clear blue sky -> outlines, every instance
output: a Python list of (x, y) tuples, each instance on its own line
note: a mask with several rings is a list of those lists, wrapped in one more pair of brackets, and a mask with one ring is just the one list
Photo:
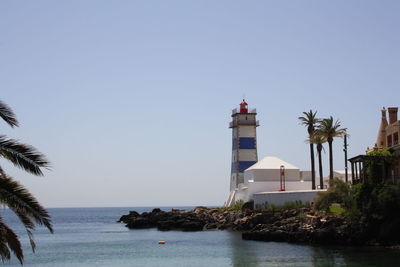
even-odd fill
[[(322, 117), (331, 116), (340, 120), (351, 134), (349, 156), (364, 153), (365, 147), (374, 145), (382, 106), (399, 106), (400, 92), (400, 1), (394, 1), (98, 1), (3, 1), (0, 6), (0, 98), (12, 107), (20, 120), (21, 128), (11, 129), (2, 122), (1, 132), (35, 146), (51, 160), (53, 168), (43, 177), (35, 177), (17, 170), (2, 160), (1, 164), (6, 170), (25, 185), (48, 207), (101, 206), (222, 205), (228, 195), (231, 153), (230, 113), (245, 95), (249, 104), (257, 109), (261, 125), (258, 129), (259, 157), (277, 156), (303, 169), (309, 169), (309, 151), (305, 142), (307, 130), (298, 124), (297, 118), (303, 111), (314, 109)], [(335, 141), (335, 169), (343, 169), (342, 139)], [(324, 161), (327, 166), (327, 152)]]

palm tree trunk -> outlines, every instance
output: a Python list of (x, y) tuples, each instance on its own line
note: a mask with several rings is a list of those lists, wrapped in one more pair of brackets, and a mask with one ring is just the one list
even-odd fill
[(330, 170), (330, 174), (329, 179), (332, 180), (333, 178), (333, 159), (332, 144), (333, 141), (328, 141), (329, 147), (329, 160)]
[(314, 149), (314, 144), (310, 143), (310, 147), (311, 161), (311, 167), (312, 183), (312, 190), (315, 190), (316, 189), (315, 176), (315, 166)]
[(317, 146), (319, 161), (319, 168), (320, 184), (320, 189), (323, 189), (324, 187), (323, 180), (323, 176), (322, 159), (321, 154), (322, 148), (318, 148)]

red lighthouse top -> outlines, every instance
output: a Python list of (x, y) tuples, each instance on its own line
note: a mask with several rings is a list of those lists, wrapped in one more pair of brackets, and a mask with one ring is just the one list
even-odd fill
[(248, 113), (248, 104), (246, 103), (244, 99), (243, 100), (240, 104), (240, 113)]

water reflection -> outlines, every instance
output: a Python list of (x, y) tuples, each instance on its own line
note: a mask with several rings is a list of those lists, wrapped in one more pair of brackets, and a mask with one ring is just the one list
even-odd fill
[(314, 266), (346, 266), (345, 260), (340, 252), (340, 251), (331, 248), (314, 246), (310, 246), (311, 253), (310, 255), (310, 259), (313, 267)]
[(312, 251), (312, 247), (303, 245), (299, 245), (275, 242), (266, 242), (242, 240), (241, 238), (241, 234), (236, 233), (232, 233), (230, 240), (231, 250), (232, 248), (231, 259), (231, 265), (236, 267), (247, 266), (251, 267), (256, 266), (312, 266), (313, 264), (311, 260)]
[(230, 253), (231, 266), (238, 267), (247, 266), (251, 267), (260, 266), (355, 266), (383, 266), (387, 267), (392, 266), (400, 266), (400, 250), (371, 247), (351, 247), (329, 246), (315, 246), (296, 244), (292, 244), (280, 242), (266, 242), (242, 240), (241, 234), (232, 232), (229, 239), (231, 252)]
[(392, 249), (381, 247), (364, 247), (350, 246), (346, 247), (340, 246), (321, 246), (317, 247), (313, 247), (315, 253), (313, 257), (315, 262), (314, 266), (358, 266), (362, 267), (369, 266), (383, 266), (387, 267), (392, 266), (399, 266), (400, 260), (400, 250), (396, 249)]
[(241, 235), (240, 233), (235, 232), (231, 232), (230, 238), (231, 252), (231, 265), (235, 267), (246, 266), (258, 266), (258, 264), (257, 257), (253, 257), (252, 254), (252, 249), (253, 245), (252, 242), (248, 242), (244, 240), (242, 240)]

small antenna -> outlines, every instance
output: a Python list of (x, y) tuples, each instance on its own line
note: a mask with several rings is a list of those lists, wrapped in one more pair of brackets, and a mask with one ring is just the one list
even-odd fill
[(245, 98), (245, 94), (243, 92), (243, 101)]

